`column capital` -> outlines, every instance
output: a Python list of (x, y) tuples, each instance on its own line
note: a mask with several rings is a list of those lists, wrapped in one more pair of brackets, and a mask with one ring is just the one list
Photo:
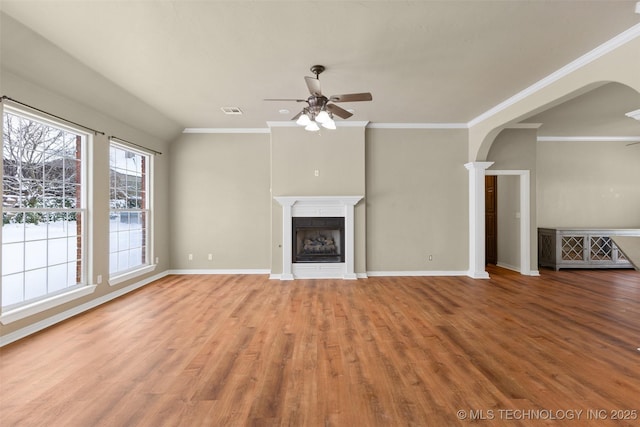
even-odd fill
[(465, 164), (464, 163), (465, 168), (470, 171), (473, 170), (486, 170), (496, 162), (470, 162)]

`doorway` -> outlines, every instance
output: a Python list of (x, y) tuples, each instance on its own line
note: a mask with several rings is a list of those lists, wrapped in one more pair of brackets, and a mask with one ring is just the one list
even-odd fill
[[(539, 276), (538, 270), (531, 270), (531, 243), (530, 198), (530, 171), (526, 170), (485, 170), (485, 176), (512, 176), (517, 177), (519, 182), (515, 181), (512, 183), (518, 188), (519, 197), (513, 197), (512, 201), (517, 208), (516, 215), (510, 218), (514, 221), (513, 227), (507, 227), (505, 233), (500, 233), (499, 227), (496, 227), (496, 235), (503, 243), (496, 243), (497, 253), (500, 246), (507, 246), (502, 252), (507, 258), (516, 257), (512, 262), (508, 260), (504, 265), (501, 261), (500, 265), (517, 271), (524, 275)], [(512, 186), (510, 182), (505, 182), (504, 185), (496, 186), (497, 191), (495, 193), (496, 205), (498, 208), (497, 213), (500, 209), (499, 200), (507, 201), (511, 197), (498, 197), (498, 192), (503, 192), (499, 188), (507, 189)], [(509, 236), (515, 234), (519, 235), (519, 242), (512, 241), (519, 249), (511, 249), (510, 245), (505, 242), (510, 242)], [(477, 221), (483, 220), (484, 216), (478, 216)], [(510, 220), (508, 213), (503, 219)], [(477, 191), (485, 193), (484, 188)], [(500, 220), (499, 215), (496, 215), (496, 220)], [(480, 246), (477, 250), (481, 250)], [(504, 238), (500, 237), (502, 234)]]
[(486, 175), (485, 178), (485, 264), (497, 265), (498, 259), (497, 250), (498, 252), (498, 239), (497, 235), (498, 231), (497, 214), (498, 216), (497, 191), (497, 176), (493, 175)]

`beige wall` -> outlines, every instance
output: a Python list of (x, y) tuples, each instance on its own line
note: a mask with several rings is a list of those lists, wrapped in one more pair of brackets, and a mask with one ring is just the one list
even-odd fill
[[(275, 127), (271, 129), (271, 171), (273, 196), (365, 196), (365, 131), (364, 123), (359, 126), (340, 126), (336, 131), (322, 130), (318, 132), (308, 132), (300, 127)], [(354, 252), (356, 273), (364, 273), (366, 269), (366, 225), (365, 200), (355, 206), (355, 245)], [(277, 274), (282, 273), (282, 210), (278, 202), (272, 202), (272, 273)], [(314, 176), (317, 169), (319, 176)]]
[(543, 227), (592, 227), (615, 228), (640, 228), (640, 145), (626, 146), (625, 142), (539, 142), (537, 151), (538, 165), (538, 226)]
[[(171, 268), (176, 269), (270, 269), (270, 185), (269, 134), (184, 134), (172, 144), (170, 154), (171, 186), (170, 198), (171, 236)], [(188, 254), (194, 255), (192, 260), (188, 260)], [(212, 254), (213, 258), (210, 262), (207, 254)]]
[[(537, 129), (505, 129), (497, 136), (491, 147), (487, 156), (487, 161), (495, 162), (488, 170), (530, 170), (530, 247), (531, 253), (530, 262), (531, 268), (535, 271), (537, 264), (537, 227), (536, 194), (537, 160), (536, 156), (537, 144)], [(509, 230), (513, 225), (506, 222), (502, 225), (499, 218), (498, 227), (498, 235), (502, 234), (506, 230), (501, 230), (501, 225)], [(516, 246), (516, 237), (512, 237), (507, 248)], [(498, 257), (506, 248), (498, 246)], [(508, 201), (510, 205), (518, 202)], [(498, 203), (500, 207), (501, 200), (499, 198)]]
[[(171, 165), (172, 269), (270, 269), (274, 275), (282, 272), (282, 209), (269, 192), (270, 180), (273, 196), (365, 195), (365, 200), (356, 205), (356, 272), (377, 271), (465, 271), (467, 267), (468, 209), (468, 178), (464, 163), (466, 152), (466, 132), (462, 130), (387, 130), (344, 127), (332, 132), (309, 133), (299, 128), (275, 127), (270, 135), (234, 134), (184, 135), (171, 145)], [(220, 218), (203, 230), (197, 218), (207, 214)], [(255, 228), (240, 232), (239, 244), (236, 227), (252, 218), (256, 219)], [(214, 253), (213, 263), (206, 261), (207, 253)], [(188, 262), (187, 253), (194, 253), (194, 261)], [(263, 249), (248, 256), (256, 246)], [(271, 252), (270, 261), (262, 256)], [(202, 198), (204, 182), (207, 196)], [(433, 255), (433, 261), (428, 262), (428, 255)], [(236, 249), (223, 251), (228, 246)]]
[[(468, 265), (468, 173), (464, 166), (467, 154), (467, 130), (389, 129), (368, 129), (366, 134), (367, 240), (367, 271), (467, 271)], [(428, 255), (433, 255), (433, 261), (428, 261)]]

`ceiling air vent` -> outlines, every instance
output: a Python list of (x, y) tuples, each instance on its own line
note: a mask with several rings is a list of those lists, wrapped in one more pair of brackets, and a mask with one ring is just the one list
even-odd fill
[(221, 109), (225, 114), (230, 115), (239, 115), (243, 114), (241, 109), (238, 107), (221, 107)]

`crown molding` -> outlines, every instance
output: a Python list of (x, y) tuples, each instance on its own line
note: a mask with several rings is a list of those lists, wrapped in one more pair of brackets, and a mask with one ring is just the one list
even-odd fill
[(366, 128), (379, 129), (467, 129), (469, 124), (465, 123), (370, 123)]
[[(280, 127), (288, 127), (303, 128), (294, 121), (288, 120), (286, 121), (268, 121), (266, 122), (269, 128)], [(370, 123), (367, 121), (336, 121), (335, 123), (337, 128), (344, 127), (366, 127)], [(326, 130), (325, 128), (320, 130)]]
[(345, 122), (336, 122), (336, 126), (339, 127), (367, 127), (371, 123), (368, 121), (347, 121)]
[(266, 122), (268, 127), (270, 128), (277, 127), (302, 127), (299, 125), (294, 121), (288, 120), (290, 121), (268, 121)]
[(271, 131), (267, 128), (185, 128), (182, 133), (187, 134), (267, 134)]
[(640, 136), (622, 136), (624, 137), (616, 136), (539, 136), (537, 139), (538, 142), (640, 142)]
[[(347, 121), (343, 122), (336, 122), (336, 127), (365, 127), (371, 129), (467, 129), (468, 127), (466, 123), (373, 123), (366, 121)], [(269, 127), (300, 127), (295, 122), (289, 121), (268, 121), (267, 123)]]
[(640, 24), (637, 24), (609, 40), (549, 75), (499, 104), (490, 109), (468, 122), (468, 127), (472, 127), (504, 110), (522, 100), (532, 95), (601, 57), (607, 54), (640, 36)]

